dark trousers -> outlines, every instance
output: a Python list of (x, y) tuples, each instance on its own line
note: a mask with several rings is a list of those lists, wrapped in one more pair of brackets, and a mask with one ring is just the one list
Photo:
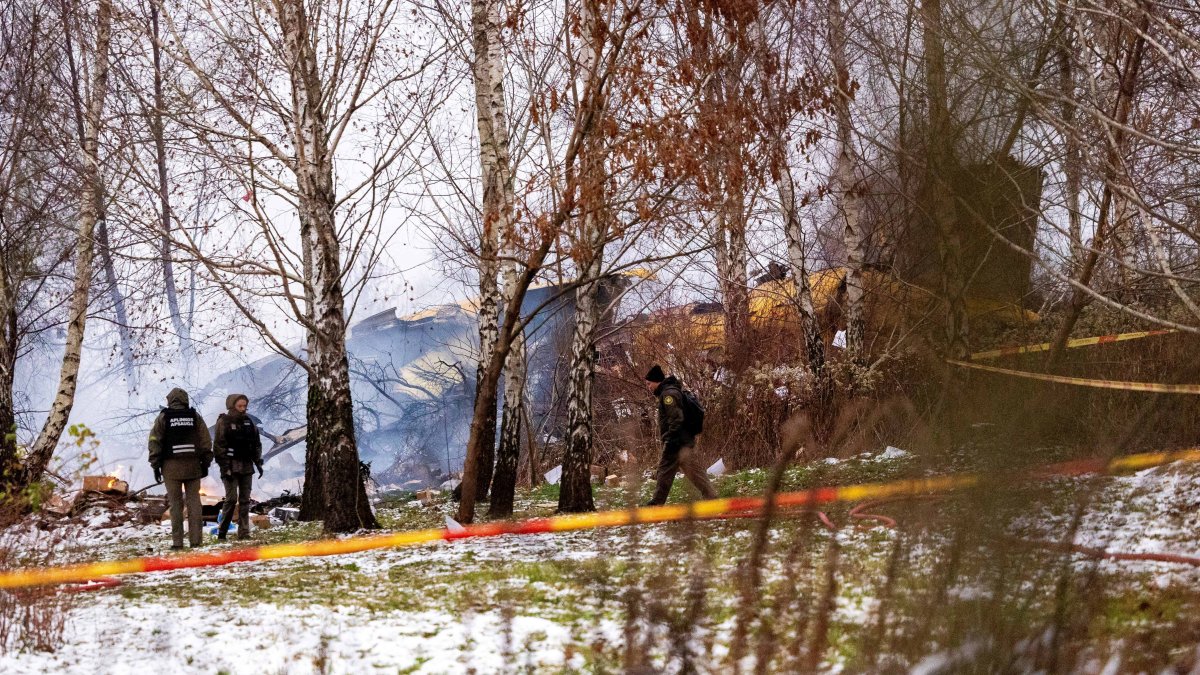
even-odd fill
[(186, 508), (188, 516), (188, 536), (191, 546), (200, 546), (202, 539), (202, 507), (200, 499), (200, 478), (182, 481), (166, 478), (164, 484), (167, 492), (172, 529), (172, 538), (173, 546), (182, 547), (183, 543), (183, 512), (186, 498)]
[(250, 536), (250, 498), (253, 474), (248, 472), (247, 474), (231, 474), (222, 476), (225, 492), (225, 501), (223, 506), (221, 523), (219, 532), (223, 535), (227, 533), (230, 526), (231, 518), (236, 505), (238, 512), (238, 526), (237, 539), (244, 539)]
[(657, 471), (657, 484), (655, 493), (649, 504), (656, 505), (665, 504), (674, 481), (677, 471), (681, 470), (685, 475), (706, 499), (716, 498), (717, 494), (707, 476), (706, 470), (697, 457), (694, 442), (675, 451), (665, 449)]

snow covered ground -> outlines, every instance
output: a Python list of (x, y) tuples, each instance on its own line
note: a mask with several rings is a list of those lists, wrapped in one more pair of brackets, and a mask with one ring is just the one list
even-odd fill
[[(686, 533), (678, 526), (661, 525), (630, 529), (473, 540), (321, 558), (279, 560), (125, 577), (122, 587), (81, 595), (68, 621), (62, 647), (54, 653), (10, 653), (0, 657), (1, 673), (372, 673), (491, 673), (519, 668), (524, 672), (576, 672), (591, 667), (590, 650), (621, 645), (624, 627), (620, 589), (607, 584), (638, 564), (686, 577), (689, 561), (669, 558)], [(1126, 552), (1166, 552), (1200, 557), (1200, 467), (1181, 464), (1103, 480), (1076, 543)], [(835, 599), (833, 622), (846, 626), (869, 626), (878, 611), (878, 577), (897, 534), (883, 527), (846, 527), (836, 534), (844, 560), (853, 561)], [(701, 523), (703, 545), (719, 549), (710, 573), (715, 611), (706, 655), (718, 658), (728, 652), (735, 565), (751, 539), (752, 521)], [(60, 562), (164, 554), (170, 535), (165, 525), (127, 525), (106, 529), (97, 514), (63, 539)], [(1147, 561), (1104, 561), (1103, 571), (1160, 589), (1200, 588), (1200, 568)], [(428, 508), (413, 504), (382, 512), (386, 522), (403, 527), (439, 522), (454, 506), (444, 502)], [(1044, 510), (1013, 524), (1022, 537), (1050, 538), (1064, 526), (1062, 511)], [(947, 602), (970, 604), (987, 597), (990, 588), (967, 577), (948, 590)], [(291, 541), (316, 535), (313, 525), (294, 524), (262, 532), (262, 542)], [(937, 648), (909, 664), (943, 673), (932, 665), (955, 662), (969, 651), (959, 645), (946, 648), (956, 657), (939, 660)], [(909, 559), (935, 558), (936, 535), (915, 545)], [(767, 565), (767, 583), (790, 584), (777, 560)], [(553, 503), (525, 500), (519, 507), (529, 513), (550, 513)], [(825, 662), (829, 671), (840, 671), (847, 656), (834, 649)], [(781, 525), (775, 539), (781, 540), (798, 519)], [(854, 581), (854, 570), (867, 570), (866, 579)], [(901, 521), (909, 514), (883, 510)], [(1094, 563), (1078, 556), (1080, 567)]]
[[(616, 532), (578, 532), (559, 535), (511, 536), (309, 559), (286, 559), (125, 577), (121, 588), (79, 595), (79, 604), (68, 620), (63, 647), (53, 653), (11, 653), (0, 657), (0, 673), (144, 673), (148, 670), (187, 673), (420, 673), (497, 672), (514, 662), (538, 671), (563, 672), (583, 668), (583, 657), (573, 645), (620, 638), (620, 624), (605, 618), (584, 624), (554, 616), (531, 615), (484, 600), (478, 607), (460, 611), (462, 603), (441, 602), (439, 594), (450, 593), (458, 571), (483, 566), (541, 565), (550, 562), (568, 565), (615, 553), (625, 539)], [(59, 562), (115, 558), (133, 554), (166, 555), (170, 526), (127, 524), (104, 530), (105, 516), (98, 514), (50, 535), (31, 528), (21, 535), (27, 544), (52, 535), (62, 552)], [(332, 574), (353, 576), (345, 603), (323, 592), (315, 599), (290, 583), (281, 589), (278, 600), (240, 599), (228, 586), (299, 577), (302, 584), (319, 585)], [(651, 527), (640, 533), (640, 543), (650, 546), (667, 541), (661, 527)], [(552, 584), (517, 577), (512, 584), (542, 586), (551, 597), (560, 590)], [(263, 534), (263, 544), (289, 529), (313, 529), (309, 526), (295, 525)], [(358, 582), (397, 580), (401, 582), (372, 587)], [(380, 608), (395, 600), (414, 609)], [(502, 591), (507, 582), (499, 578), (490, 585)], [(446, 503), (432, 510), (449, 512), (453, 505)], [(210, 544), (209, 550), (231, 546)]]
[[(186, 673), (321, 673), (409, 672), (434, 673), (499, 671), (510, 653), (536, 668), (582, 667), (581, 656), (568, 654), (565, 646), (575, 641), (569, 626), (546, 618), (517, 614), (507, 617), (497, 608), (461, 613), (435, 609), (383, 610), (355, 603), (309, 603), (286, 597), (279, 602), (230, 602), (220, 588), (232, 580), (274, 577), (312, 568), (311, 561), (289, 559), (126, 578), (122, 589), (84, 595), (69, 619), (63, 647), (55, 653), (20, 653), (0, 657), (0, 673), (139, 673), (164, 671)], [(574, 548), (581, 542), (569, 535), (561, 540), (545, 537), (468, 542), (322, 558), (315, 563), (318, 568), (339, 569), (350, 565), (361, 577), (385, 576), (394, 568), (417, 564), (450, 570), (469, 561), (503, 560), (508, 562), (587, 559), (598, 551)], [(158, 553), (167, 528), (128, 526), (89, 536), (87, 543), (98, 547), (118, 536), (126, 547), (137, 542)], [(600, 623), (591, 630), (619, 634), (617, 625)], [(428, 589), (410, 588), (412, 594), (427, 593)]]
[[(1200, 465), (1177, 463), (1147, 469), (1131, 475), (1096, 478), (1096, 491), (1086, 494), (1087, 506), (1073, 543), (1086, 547), (1117, 553), (1166, 553), (1200, 559), (1200, 474)], [(1098, 563), (1102, 571), (1116, 574), (1147, 573), (1160, 588), (1176, 584), (1194, 584), (1200, 587), (1200, 567), (1145, 560), (1108, 560)], [(1071, 518), (1065, 513), (1044, 509), (1040, 512), (1018, 520), (1014, 529), (1023, 535), (1040, 540), (1055, 541), (1069, 528)], [(1050, 485), (1069, 486), (1071, 481), (1059, 480)]]
[[(460, 616), (442, 612), (373, 612), (316, 605), (303, 607), (262, 604), (217, 609), (198, 604), (173, 605), (129, 603), (117, 596), (102, 598), (75, 611), (64, 648), (53, 654), (23, 654), (3, 660), (5, 673), (62, 673), (67, 674), (175, 672), (180, 673), (279, 673), (464, 672), (473, 667), (479, 672), (497, 672), (503, 668), (505, 653), (516, 647), (532, 665), (562, 667), (566, 658), (563, 647), (569, 636), (567, 628), (544, 618), (517, 616), (507, 626), (497, 612)], [(577, 656), (571, 666), (582, 666)]]

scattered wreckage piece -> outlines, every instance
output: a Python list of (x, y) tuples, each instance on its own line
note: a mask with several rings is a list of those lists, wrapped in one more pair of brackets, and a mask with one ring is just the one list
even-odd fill
[(57, 517), (65, 517), (71, 514), (74, 507), (74, 499), (67, 501), (61, 494), (55, 493), (42, 505), (42, 511), (47, 514)]
[(150, 524), (161, 521), (168, 508), (168, 503), (165, 495), (157, 495), (143, 497), (137, 513), (138, 522), (144, 524)]
[(127, 482), (119, 479), (115, 476), (104, 475), (100, 476), (83, 476), (83, 492), (94, 492), (117, 496), (124, 496), (129, 494), (129, 486)]
[(302, 495), (285, 490), (278, 496), (261, 502), (257, 502), (250, 508), (253, 513), (267, 514), (277, 507), (294, 507), (299, 508), (302, 503)]
[(302, 501), (302, 495), (293, 493), (286, 489), (281, 495), (261, 502), (253, 502), (250, 508), (252, 514), (252, 524), (256, 522), (255, 518), (260, 517), (269, 519), (279, 523), (299, 521), (300, 508)]
[[(608, 468), (600, 465), (592, 464), (589, 468), (590, 481), (595, 484), (603, 483), (609, 474)], [(563, 468), (561, 464), (551, 469), (543, 475), (548, 484), (558, 484), (561, 480)]]
[(306, 439), (307, 433), (307, 425), (293, 428), (286, 431), (280, 435), (271, 434), (265, 431), (259, 432), (271, 439), (274, 443), (273, 447), (265, 451), (262, 458), (264, 463), (272, 458), (302, 442)]
[[(285, 524), (289, 522), (294, 522), (299, 521), (300, 511), (299, 507), (292, 507), (283, 506), (276, 507), (269, 512), (269, 517)], [(258, 516), (262, 514), (256, 514), (252, 519)]]

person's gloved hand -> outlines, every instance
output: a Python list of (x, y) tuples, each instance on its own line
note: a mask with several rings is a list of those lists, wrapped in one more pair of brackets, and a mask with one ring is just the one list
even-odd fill
[(262, 478), (264, 473), (263, 464), (262, 462), (257, 462), (256, 464), (258, 476), (260, 478)]
[(157, 466), (152, 466), (153, 473), (156, 484), (163, 482), (162, 472), (161, 467)]

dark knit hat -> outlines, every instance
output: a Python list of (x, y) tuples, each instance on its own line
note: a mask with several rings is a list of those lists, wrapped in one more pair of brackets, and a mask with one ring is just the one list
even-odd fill
[(646, 375), (644, 379), (651, 382), (663, 382), (665, 379), (665, 373), (659, 365), (655, 364)]

